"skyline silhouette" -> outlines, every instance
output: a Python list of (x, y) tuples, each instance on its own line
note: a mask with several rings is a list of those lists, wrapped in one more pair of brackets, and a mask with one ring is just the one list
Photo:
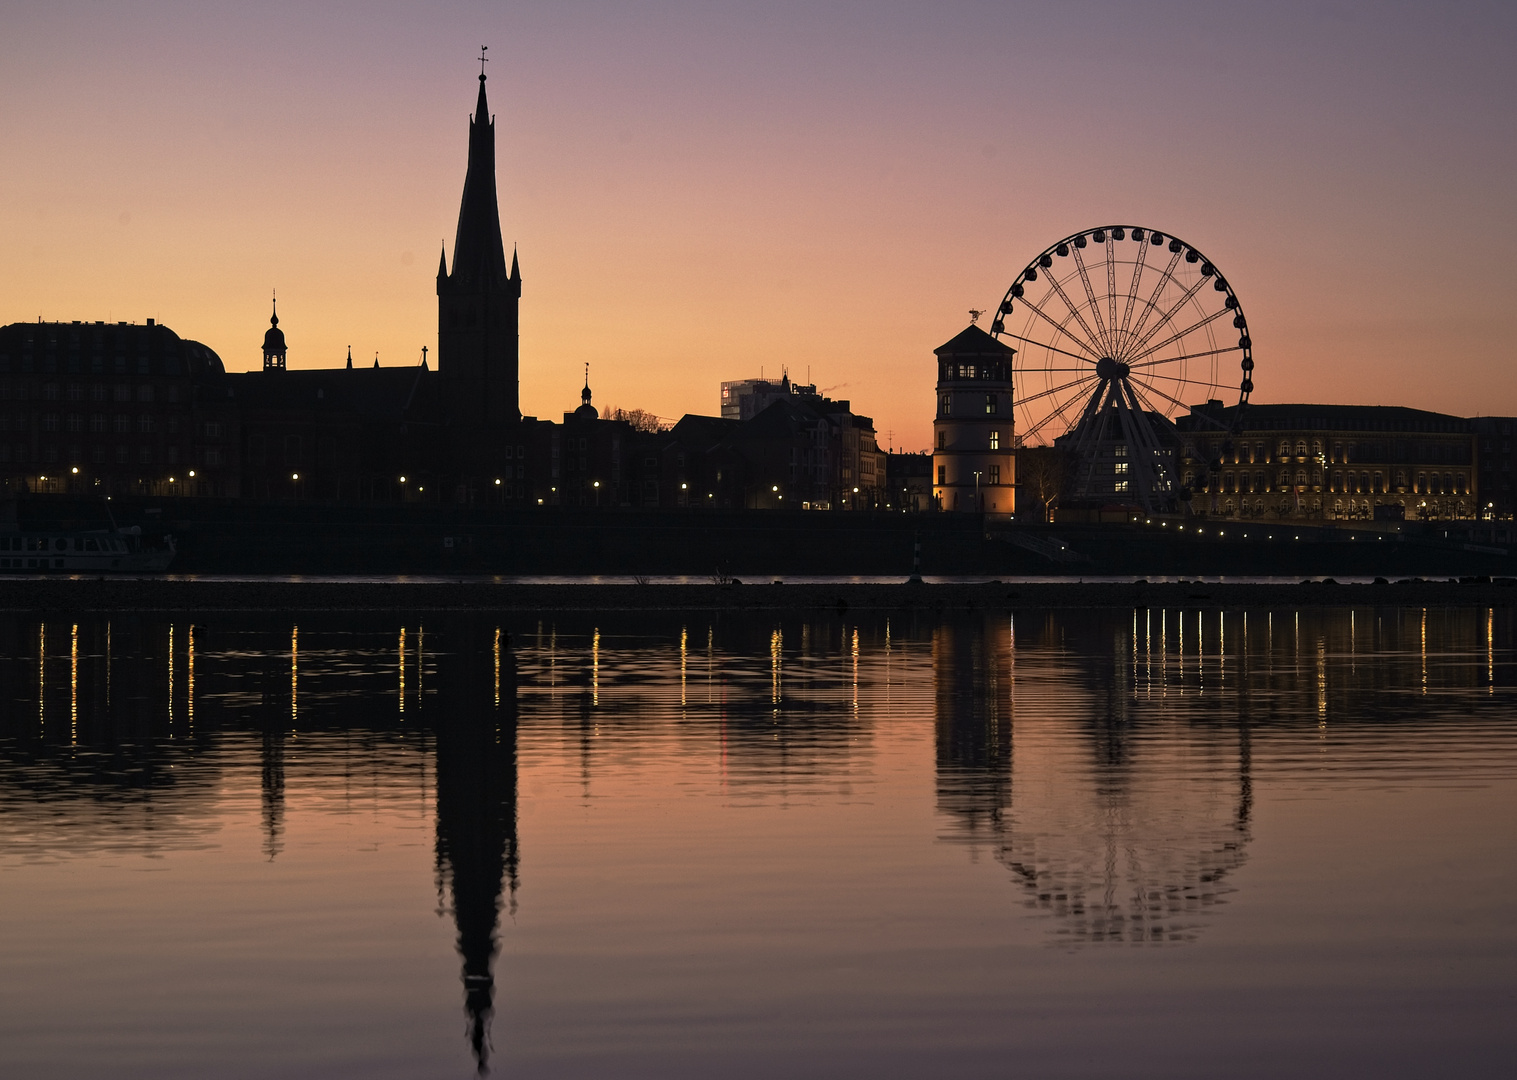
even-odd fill
[(965, 310), (988, 308), (1044, 243), (1096, 221), (1133, 218), (1188, 237), (1228, 266), (1260, 346), (1260, 399), (1409, 405), (1462, 415), (1517, 412), (1503, 372), (1512, 354), (1502, 299), (1517, 283), (1503, 252), (1517, 231), (1502, 180), (1512, 169), (1513, 13), (1479, 4), (1382, 21), (1365, 5), (1225, 11), (1193, 3), (1146, 11), (1115, 4), (1056, 11), (961, 1), (933, 11), (904, 6), (860, 17), (843, 7), (714, 8), (693, 19), (680, 5), (660, 2), (634, 18), (606, 4), (482, 13), (462, 5), (390, 14), (355, 41), (347, 19), (276, 4), (258, 14), (210, 10), (184, 20), (167, 3), (103, 13), (68, 3), (7, 15), (1, 132), (25, 168), (0, 177), (1, 220), (14, 256), (0, 270), (8, 321), (158, 318), (216, 349), (234, 371), (256, 368), (269, 288), (278, 287), (291, 335), (290, 368), (340, 366), (347, 347), (401, 365), (438, 346), (430, 307), (436, 251), (455, 223), (462, 86), (477, 74), (477, 43), (489, 42), (499, 147), (502, 224), (532, 272), (532, 302), (522, 309), (522, 410), (549, 416), (574, 399), (584, 361), (595, 362), (600, 401), (670, 416), (714, 412), (719, 380), (809, 367), (822, 385), (848, 384), (855, 404), (908, 449), (929, 445), (931, 348), (959, 327)]

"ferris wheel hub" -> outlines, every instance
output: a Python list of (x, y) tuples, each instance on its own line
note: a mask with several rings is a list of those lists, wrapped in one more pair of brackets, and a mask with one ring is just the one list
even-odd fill
[(1096, 363), (1096, 373), (1099, 378), (1106, 379), (1125, 378), (1131, 373), (1130, 365), (1118, 361), (1110, 357), (1102, 357)]

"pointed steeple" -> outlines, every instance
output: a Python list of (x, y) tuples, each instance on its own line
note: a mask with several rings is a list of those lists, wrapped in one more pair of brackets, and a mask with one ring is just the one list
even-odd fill
[(346, 370), (353, 370), (353, 365), (351, 351), (351, 346), (348, 346), (346, 364)]
[(484, 285), (502, 282), (507, 279), (496, 189), (494, 123), (489, 113), (486, 92), (486, 77), (482, 72), (476, 112), (470, 121), (468, 164), (456, 238), (451, 279), (462, 285)]
[(520, 282), (520, 273), (516, 247), (513, 244), (513, 255), (509, 275), (509, 279), (513, 281)]
[(441, 250), (439, 267), (437, 276), (439, 282), (446, 280), (448, 276), (445, 243), (444, 243)]

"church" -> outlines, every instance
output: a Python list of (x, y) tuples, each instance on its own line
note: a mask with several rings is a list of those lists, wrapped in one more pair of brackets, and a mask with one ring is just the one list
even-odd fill
[(515, 251), (507, 265), (499, 216), (495, 172), (495, 124), (488, 107), (485, 73), (480, 74), (476, 108), (469, 122), (468, 161), (450, 268), (447, 249), (442, 252), (436, 280), (438, 317), (435, 371), (425, 355), (416, 367), (355, 367), (350, 354), (344, 368), (290, 370), (286, 363), (288, 347), (275, 310), (263, 345), (263, 370), (226, 376), (242, 415), (242, 496), (263, 499), (306, 496), (335, 501), (518, 502), (539, 498), (526, 466), (543, 458), (543, 433), (520, 413), (518, 307), (523, 283)]
[(558, 421), (522, 415), (519, 396), (521, 271), (516, 252), (504, 251), (495, 177), (496, 134), (483, 72), (468, 129), (468, 158), (453, 248), (442, 252), (435, 283), (438, 311), (436, 354), (408, 367), (353, 362), (325, 369), (288, 365), (298, 348), (298, 327), (288, 336), (274, 305), (263, 337), (261, 370), (229, 373), (215, 351), (156, 323), (18, 323), (0, 327), (0, 491), (119, 497), (183, 497), (336, 504), (414, 503), (511, 507), (865, 509), (888, 504), (884, 462), (871, 419), (785, 379), (748, 417), (688, 416), (671, 428), (648, 424), (649, 417), (601, 416), (593, 403), (588, 369), (580, 403)]

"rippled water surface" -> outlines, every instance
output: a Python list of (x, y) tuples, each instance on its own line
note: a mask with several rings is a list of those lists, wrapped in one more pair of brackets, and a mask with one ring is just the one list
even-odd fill
[(1517, 1072), (1517, 674), (1512, 610), (1386, 608), (1219, 613), (1176, 610), (1026, 611), (995, 617), (612, 615), (571, 617), (286, 614), (0, 620), (0, 1075), (23, 1077), (463, 1077), (472, 1075), (610, 1077), (1510, 1076)]

